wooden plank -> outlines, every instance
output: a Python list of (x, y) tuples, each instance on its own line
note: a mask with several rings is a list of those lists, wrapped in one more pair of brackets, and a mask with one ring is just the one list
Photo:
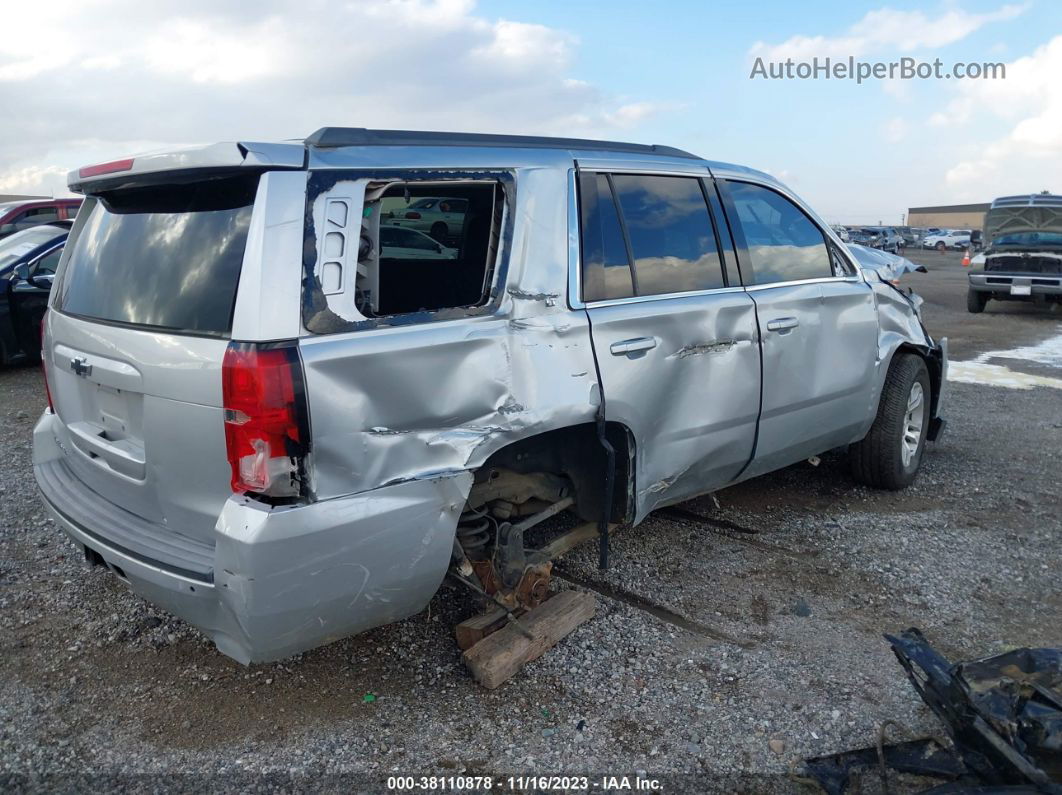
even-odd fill
[(456, 625), (455, 632), (457, 643), (460, 649), (464, 651), (469, 649), (485, 637), (498, 629), (507, 622), (506, 611), (499, 606), (494, 606), (486, 612), (472, 617)]
[[(580, 544), (590, 540), (598, 538), (597, 522), (588, 522), (577, 526), (554, 539), (544, 547), (539, 550), (548, 560), (554, 560), (562, 556)], [(609, 536), (612, 537), (621, 525), (616, 524), (609, 524)]]
[(521, 633), (515, 626), (508, 624), (480, 641), (462, 654), (463, 660), (477, 681), (488, 689), (495, 689), (520, 670), (524, 664), (536, 659), (583, 623), (593, 617), (596, 609), (596, 600), (592, 594), (578, 591), (562, 591), (518, 620), (522, 627), (530, 633), (530, 638)]

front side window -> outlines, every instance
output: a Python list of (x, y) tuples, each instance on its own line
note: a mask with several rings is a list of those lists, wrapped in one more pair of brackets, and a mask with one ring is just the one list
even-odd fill
[(54, 275), (56, 271), (63, 249), (61, 247), (39, 259), (33, 269), (33, 276), (44, 275)]
[(738, 218), (738, 228), (744, 237), (753, 274), (750, 283), (764, 284), (830, 277), (835, 274), (822, 232), (797, 206), (777, 192), (755, 184), (729, 181), (726, 185)]

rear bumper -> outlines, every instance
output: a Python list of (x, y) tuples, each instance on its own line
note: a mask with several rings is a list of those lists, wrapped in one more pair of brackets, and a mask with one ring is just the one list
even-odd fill
[[(279, 659), (420, 612), (438, 588), (449, 564), (455, 528), (473, 478), (466, 471), (399, 483), (358, 495), (298, 506), (272, 507), (235, 495), (225, 502), (215, 528), (215, 543), (203, 571), (202, 547), (181, 566), (174, 563), (185, 540), (162, 527), (149, 525), (84, 488), (55, 455), (48, 459), (54, 415), (44, 414), (35, 430), (35, 475), (48, 510), (65, 533), (80, 546), (94, 551), (139, 595), (204, 631), (222, 652), (243, 663)], [(150, 556), (159, 539), (142, 537), (148, 532), (172, 536), (167, 555)], [(70, 510), (75, 496), (80, 509)]]
[[(992, 293), (1004, 298), (1030, 298), (1035, 295), (1062, 296), (1062, 275), (1042, 274), (1018, 274), (977, 272), (969, 274), (969, 283), (970, 289), (976, 292)], [(1028, 287), (1030, 291), (1030, 296), (1012, 296), (1011, 291), (1011, 286)]]

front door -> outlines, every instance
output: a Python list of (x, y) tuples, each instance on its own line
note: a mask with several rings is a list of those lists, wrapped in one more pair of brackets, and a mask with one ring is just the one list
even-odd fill
[(743, 476), (749, 477), (776, 469), (859, 439), (872, 416), (878, 339), (878, 318), (872, 290), (828, 240), (816, 223), (787, 197), (769, 187), (748, 182), (719, 181), (734, 234), (748, 293), (755, 302), (760, 332), (763, 367), (763, 395), (755, 459)]
[(63, 245), (59, 245), (30, 263), (27, 270), (28, 280), (13, 276), (8, 284), (10, 313), (16, 338), (22, 351), (31, 356), (36, 356), (40, 349), (41, 331), (41, 321), (46, 310), (53, 278), (63, 250)]
[(585, 173), (580, 174), (582, 298), (587, 307), (608, 420), (628, 426), (636, 439), (636, 522), (656, 508), (720, 487), (735, 478), (752, 456), (760, 397), (760, 363), (754, 302), (736, 282), (730, 286), (720, 255), (720, 242), (710, 216), (703, 181), (695, 176)]

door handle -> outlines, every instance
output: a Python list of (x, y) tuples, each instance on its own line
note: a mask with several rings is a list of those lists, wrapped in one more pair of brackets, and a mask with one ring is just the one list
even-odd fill
[(617, 342), (610, 344), (610, 351), (612, 355), (619, 356), (650, 350), (656, 347), (657, 343), (656, 339), (652, 337), (641, 337)]
[(772, 331), (785, 332), (798, 326), (800, 321), (795, 317), (785, 317), (772, 320), (767, 323), (767, 330)]

